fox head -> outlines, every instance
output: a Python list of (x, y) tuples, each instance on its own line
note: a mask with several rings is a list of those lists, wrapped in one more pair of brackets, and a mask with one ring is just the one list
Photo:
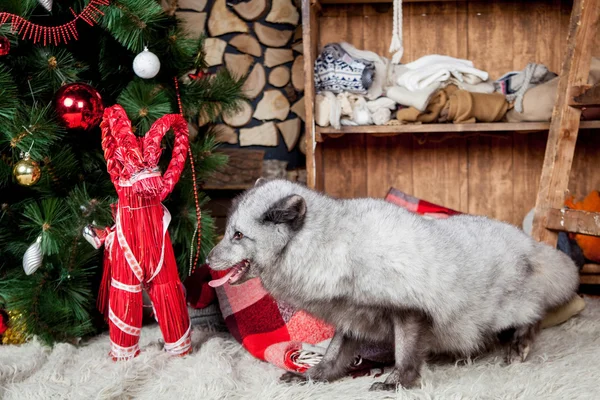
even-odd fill
[(307, 212), (307, 205), (305, 199), (297, 193), (301, 191), (300, 186), (284, 180), (278, 180), (266, 181), (260, 178), (253, 188), (247, 191), (234, 201), (223, 239), (209, 253), (207, 261), (211, 268), (218, 271), (233, 268), (222, 283), (238, 284), (261, 275), (261, 271), (275, 265), (289, 243), (303, 227)]

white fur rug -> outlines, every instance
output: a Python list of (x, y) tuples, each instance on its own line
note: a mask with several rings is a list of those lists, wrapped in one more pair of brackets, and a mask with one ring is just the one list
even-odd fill
[(50, 350), (35, 340), (22, 346), (0, 346), (0, 398), (5, 399), (204, 399), (247, 399), (251, 400), (284, 399), (300, 400), (317, 399), (539, 399), (599, 399), (600, 357), (600, 300), (586, 298), (587, 307), (581, 315), (560, 326), (543, 330), (527, 363), (504, 366), (500, 352), (462, 365), (440, 364), (426, 366), (423, 370), (421, 388), (394, 392), (368, 392), (369, 385), (382, 377), (347, 378), (330, 384), (287, 385), (277, 382), (282, 370), (253, 358), (228, 334), (194, 330), (194, 353), (184, 358), (172, 358), (161, 351), (159, 346), (160, 332), (156, 326), (144, 327), (141, 342), (143, 353), (133, 361), (116, 363), (108, 359), (108, 338), (105, 334), (77, 347), (61, 343)]

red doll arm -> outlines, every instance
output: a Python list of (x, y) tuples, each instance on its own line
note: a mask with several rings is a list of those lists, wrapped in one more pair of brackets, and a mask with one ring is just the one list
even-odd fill
[(171, 160), (167, 169), (163, 175), (162, 180), (163, 185), (160, 196), (162, 202), (171, 191), (179, 179), (185, 165), (186, 158), (189, 147), (188, 129), (186, 120), (179, 114), (170, 114), (162, 117), (156, 121), (144, 139), (144, 158), (149, 168), (155, 167), (158, 163), (161, 153), (161, 141), (163, 137), (169, 129), (173, 130), (175, 137), (174, 145)]

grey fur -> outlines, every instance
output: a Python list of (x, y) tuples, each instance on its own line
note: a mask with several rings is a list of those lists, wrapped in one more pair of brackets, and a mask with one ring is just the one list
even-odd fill
[[(230, 216), (224, 238), (209, 254), (209, 265), (216, 270), (224, 270), (243, 260), (250, 260), (250, 269), (241, 281), (259, 275), (266, 290), (275, 297), (307, 311), (335, 326), (343, 344), (365, 341), (396, 342), (396, 368), (384, 383), (374, 385), (373, 389), (394, 389), (397, 385), (410, 386), (416, 382), (423, 357), (430, 353), (473, 354), (484, 349), (491, 339), (510, 331), (508, 356), (516, 350), (523, 359), (522, 351), (528, 351), (538, 324), (547, 310), (567, 302), (574, 296), (578, 283), (577, 268), (568, 256), (544, 244), (538, 243), (514, 226), (479, 216), (460, 215), (438, 220), (424, 218), (382, 200), (370, 199), (337, 200), (289, 181), (275, 180), (261, 183), (241, 196)], [(340, 377), (349, 360), (343, 349), (331, 349), (332, 357), (325, 356), (322, 365), (308, 371), (306, 375), (311, 379), (330, 380)], [(234, 240), (236, 230), (245, 234), (242, 240)]]

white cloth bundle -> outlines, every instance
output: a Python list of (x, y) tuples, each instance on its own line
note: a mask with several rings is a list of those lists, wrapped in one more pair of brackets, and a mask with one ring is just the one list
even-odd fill
[(440, 85), (452, 78), (459, 82), (463, 82), (467, 84), (474, 85), (478, 84), (488, 79), (488, 73), (484, 71), (476, 69), (471, 61), (442, 55), (427, 55), (413, 62), (403, 65), (404, 71), (397, 79), (397, 84), (411, 91), (418, 91), (434, 85)]

